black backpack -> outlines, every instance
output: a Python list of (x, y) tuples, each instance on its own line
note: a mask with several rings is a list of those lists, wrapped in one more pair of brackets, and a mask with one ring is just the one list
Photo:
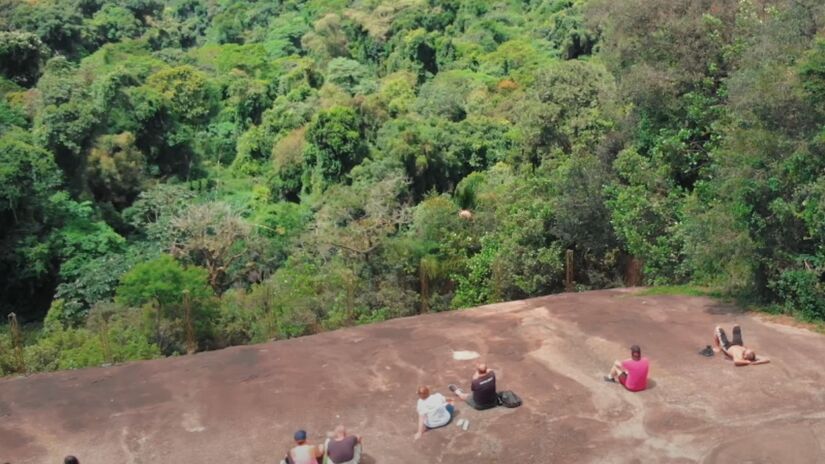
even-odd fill
[(503, 391), (498, 393), (498, 403), (503, 406), (509, 408), (514, 408), (518, 407), (522, 405), (522, 399), (516, 394), (512, 391)]

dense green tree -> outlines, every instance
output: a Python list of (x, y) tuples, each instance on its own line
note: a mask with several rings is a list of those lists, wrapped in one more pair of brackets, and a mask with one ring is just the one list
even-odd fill
[(143, 307), (146, 314), (152, 321), (155, 342), (164, 353), (183, 352), (187, 341), (187, 325), (191, 324), (194, 329), (195, 340), (206, 340), (211, 332), (211, 315), (213, 311), (211, 301), (213, 293), (208, 284), (208, 272), (204, 269), (196, 266), (184, 267), (168, 255), (163, 255), (159, 258), (136, 265), (122, 277), (116, 293), (116, 301), (120, 304), (133, 307)]
[(87, 158), (87, 174), (89, 187), (98, 202), (109, 202), (121, 209), (131, 204), (143, 188), (147, 169), (145, 157), (135, 145), (135, 139), (133, 134), (126, 132), (121, 134), (104, 136), (99, 137)]
[(61, 175), (50, 153), (34, 145), (30, 137), (21, 131), (12, 131), (0, 136), (0, 210), (0, 269), (4, 275), (1, 307), (4, 314), (20, 305), (17, 312), (24, 316), (39, 309), (37, 304), (30, 304), (33, 300), (43, 305), (42, 295), (50, 293), (50, 289), (54, 284), (54, 255), (47, 239), (56, 225), (55, 215), (59, 213), (53, 206), (51, 195), (61, 184)]
[(141, 21), (133, 15), (133, 12), (126, 8), (112, 4), (106, 4), (99, 10), (94, 15), (90, 22), (90, 26), (96, 36), (99, 43), (116, 42), (128, 38), (134, 38), (140, 35), (142, 31), (142, 26)]
[(327, 66), (326, 80), (343, 88), (352, 94), (367, 94), (372, 92), (375, 88), (375, 84), (369, 76), (369, 70), (357, 61), (341, 57), (331, 60)]
[(39, 77), (41, 68), (49, 51), (35, 34), (17, 31), (9, 32), (0, 32), (0, 72), (6, 77), (19, 84), (29, 86), (35, 83)]
[(328, 110), (320, 112), (314, 117), (306, 133), (308, 144), (304, 153), (305, 172), (308, 176), (303, 183), (304, 187), (312, 186), (323, 190), (328, 183), (342, 180), (347, 173), (365, 158), (367, 150), (363, 143), (357, 114), (352, 109), (343, 107), (334, 107)]

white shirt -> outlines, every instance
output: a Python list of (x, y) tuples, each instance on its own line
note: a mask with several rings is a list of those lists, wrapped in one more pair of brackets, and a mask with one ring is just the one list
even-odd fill
[(446, 425), (450, 420), (450, 414), (446, 407), (446, 400), (444, 396), (438, 393), (430, 395), (426, 400), (419, 399), (417, 405), (417, 411), (419, 415), (425, 416), (425, 425), (430, 428), (440, 427)]

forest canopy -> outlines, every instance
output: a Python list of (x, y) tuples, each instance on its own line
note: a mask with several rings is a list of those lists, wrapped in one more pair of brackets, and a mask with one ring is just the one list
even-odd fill
[(304, 335), (348, 325), (558, 292), (644, 284), (705, 286), (808, 321), (825, 321), (825, 3), (815, 0), (19, 0), (0, 0), (0, 314), (15, 313), (14, 327), (0, 327), (0, 374), (97, 365)]

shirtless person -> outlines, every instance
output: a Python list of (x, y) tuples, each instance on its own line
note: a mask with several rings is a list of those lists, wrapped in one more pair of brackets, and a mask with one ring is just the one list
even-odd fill
[(476, 366), (476, 370), (472, 377), (471, 389), (472, 394), (465, 392), (453, 384), (449, 385), (449, 389), (456, 395), (476, 410), (483, 410), (492, 408), (498, 406), (498, 399), (496, 389), (496, 377), (494, 371), (488, 368), (485, 362), (479, 362)]
[(734, 361), (735, 366), (742, 366), (762, 364), (770, 362), (768, 358), (757, 358), (756, 353), (752, 350), (744, 346), (741, 334), (741, 328), (737, 325), (733, 325), (733, 342), (729, 341), (726, 334), (720, 326), (715, 327), (714, 340), (715, 351), (721, 351)]

